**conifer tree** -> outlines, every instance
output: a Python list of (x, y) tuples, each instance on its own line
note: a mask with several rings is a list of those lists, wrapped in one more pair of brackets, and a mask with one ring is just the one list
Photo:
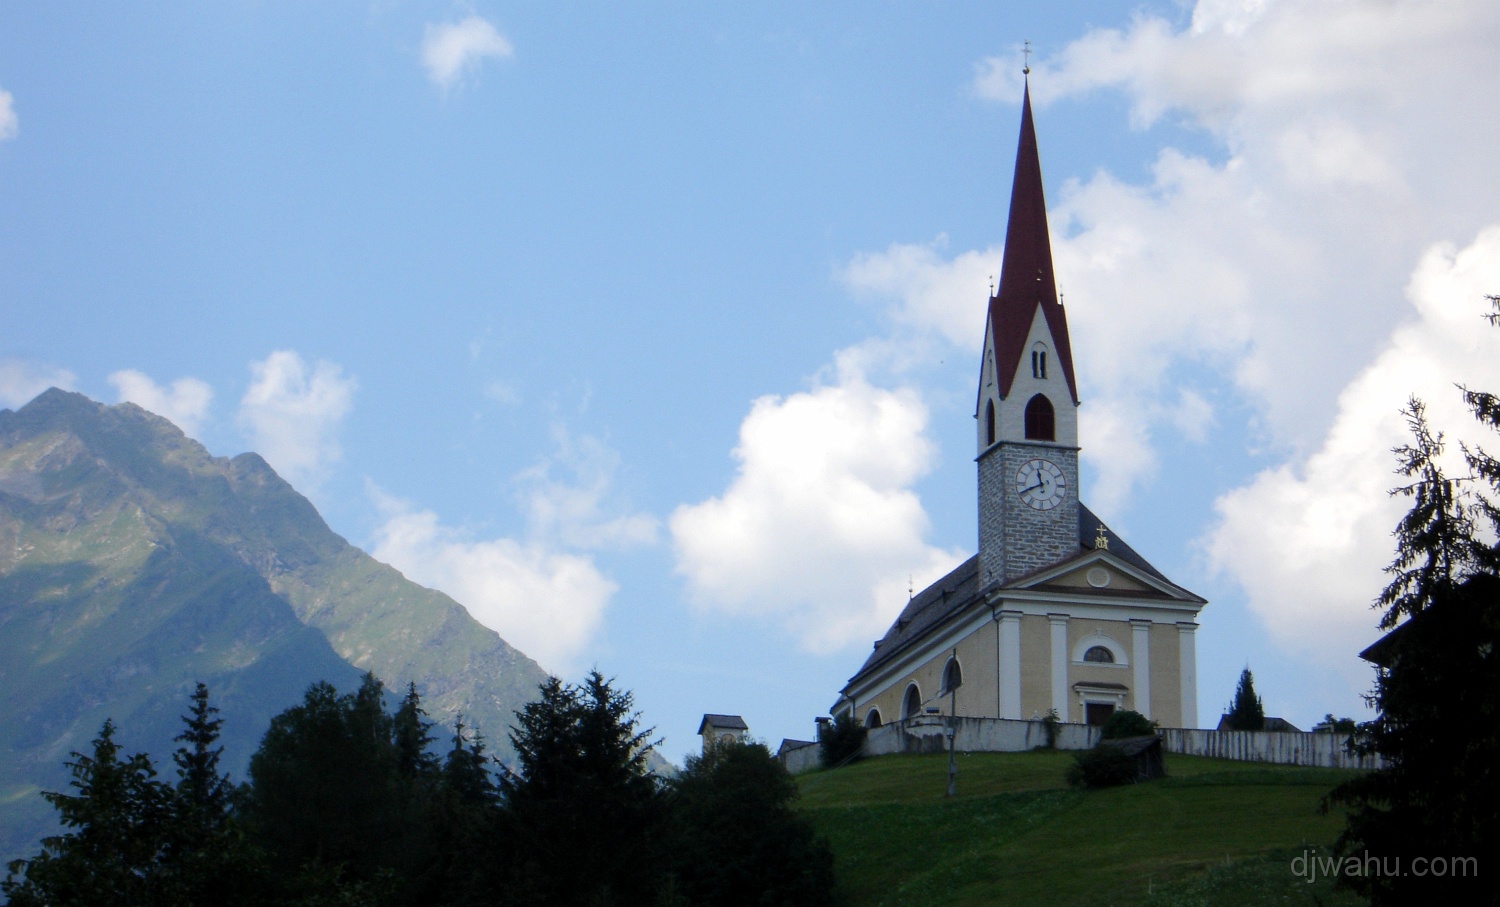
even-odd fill
[(501, 777), (514, 876), (508, 888), (521, 904), (633, 904), (653, 902), (663, 874), (660, 834), (664, 808), (656, 780), (647, 770), (650, 730), (638, 730), (631, 694), (613, 690), (606, 679), (593, 670), (581, 686), (566, 685), (553, 677), (541, 686), (541, 697), (517, 713), (518, 723), (510, 736), (521, 771)]
[(419, 778), (433, 776), (438, 768), (438, 758), (429, 751), (435, 739), (431, 734), (432, 723), (426, 720), (426, 712), (422, 709), (419, 695), (413, 682), (409, 682), (408, 689), (393, 719), (394, 744), (396, 749), (397, 767), (400, 776), (409, 783)]
[(68, 766), (74, 793), (44, 792), (43, 797), (54, 806), (68, 832), (43, 839), (42, 850), (35, 858), (10, 862), (8, 878), (0, 885), (12, 905), (79, 904), (147, 905), (163, 900), (162, 879), (156, 869), (166, 850), (172, 795), (170, 787), (156, 780), (156, 771), (147, 754), (136, 754), (122, 760), (112, 721), (106, 720), (94, 742), (92, 756), (74, 752)]
[(220, 709), (209, 704), (209, 691), (204, 683), (198, 682), (191, 698), (190, 713), (182, 717), (186, 728), (174, 740), (186, 744), (175, 752), (173, 758), (178, 768), (179, 781), (177, 787), (178, 795), (206, 821), (217, 823), (227, 815), (232, 787), (228, 779), (217, 768), (224, 747), (217, 745), (223, 720), (216, 717)]
[(1255, 693), (1253, 685), (1253, 675), (1247, 665), (1242, 671), (1237, 686), (1234, 698), (1226, 715), (1228, 728), (1232, 730), (1260, 731), (1264, 729), (1265, 717), (1263, 705), (1259, 696)]
[(301, 703), (275, 717), (249, 764), (251, 783), (246, 805), (251, 832), (285, 877), (309, 871), (368, 884), (406, 860), (409, 850), (402, 835), (407, 807), (398, 782), (396, 750), (392, 740), (392, 719), (384, 709), (383, 686), (369, 673), (356, 693), (341, 695), (326, 681), (312, 684)]
[(691, 903), (734, 907), (762, 905), (821, 905), (833, 902), (835, 893), (832, 853), (826, 841), (817, 834), (809, 821), (792, 808), (799, 792), (795, 781), (763, 744), (734, 742), (715, 745), (701, 756), (689, 756), (684, 770), (669, 783), (673, 845), (671, 849), (676, 887)]
[[(1396, 528), (1397, 552), (1388, 570), (1393, 578), (1374, 606), (1384, 609), (1379, 626), (1392, 631), (1366, 653), (1378, 666), (1370, 704), (1379, 710), (1374, 720), (1360, 725), (1354, 744), (1357, 752), (1382, 757), (1383, 767), (1342, 784), (1325, 799), (1324, 807), (1347, 806), (1347, 826), (1337, 843), (1341, 854), (1359, 860), (1376, 859), (1382, 867), (1404, 866), (1407, 872), (1347, 874), (1343, 880), (1378, 904), (1456, 901), (1500, 903), (1494, 886), (1472, 884), (1500, 847), (1500, 658), (1500, 504), (1500, 464), (1479, 446), (1462, 448), (1469, 475), (1451, 478), (1442, 467), (1443, 439), (1429, 427), (1421, 401), (1411, 400), (1406, 411), (1413, 441), (1395, 451), (1406, 483), (1392, 492), (1412, 499), (1412, 507)], [(1500, 401), (1492, 394), (1464, 389), (1464, 397), (1479, 423), (1500, 430)], [(1442, 860), (1442, 874), (1411, 871), (1421, 861)], [(1477, 531), (1476, 518), (1488, 523), (1487, 532)], [(1500, 298), (1490, 298), (1500, 315)]]

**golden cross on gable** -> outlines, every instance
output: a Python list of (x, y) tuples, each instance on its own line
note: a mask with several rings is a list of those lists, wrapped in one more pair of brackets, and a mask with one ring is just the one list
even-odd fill
[(1097, 528), (1097, 532), (1093, 547), (1097, 550), (1108, 550), (1109, 544), (1106, 529), (1101, 523)]

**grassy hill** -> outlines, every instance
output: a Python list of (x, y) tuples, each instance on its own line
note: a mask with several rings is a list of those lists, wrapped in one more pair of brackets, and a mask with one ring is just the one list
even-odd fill
[(945, 799), (947, 756), (889, 756), (799, 777), (801, 807), (833, 844), (840, 884), (854, 905), (1141, 904), (1146, 905), (1359, 903), (1321, 879), (1311, 884), (1291, 871), (1291, 860), (1310, 847), (1325, 855), (1343, 825), (1342, 815), (1318, 815), (1320, 796), (1352, 773), (1341, 770), (1266, 765), (1167, 754), (1168, 779), (1096, 792), (1069, 789), (1063, 779), (1072, 753), (1033, 752), (960, 755), (957, 798)]

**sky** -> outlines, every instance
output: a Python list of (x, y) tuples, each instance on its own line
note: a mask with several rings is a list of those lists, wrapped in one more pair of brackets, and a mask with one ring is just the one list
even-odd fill
[(417, 581), (443, 590), (549, 670), (573, 681), (595, 666), (630, 692), (671, 760), (692, 751), (703, 712), (740, 713), (759, 739), (806, 738), (909, 595), (975, 551), (974, 399), (988, 283), (998, 271), (1019, 118), (1025, 42), (1053, 243), (1081, 387), (1082, 499), (1165, 574), (1208, 599), (1198, 630), (1199, 719), (1212, 725), (1248, 664), (1267, 710), (1305, 728), (1329, 712), (1363, 718), (1372, 674), (1356, 653), (1378, 636), (1374, 609), (1404, 501), (1389, 496), (1407, 397), (1417, 394), (1451, 443), (1479, 440), (1454, 384), (1500, 389), (1500, 332), (1481, 319), (1499, 285), (1500, 7), (1486, 0), (1207, 0), (1184, 2), (639, 4), (167, 2), (150, 5), (9, 4), (0, 9), (0, 407), (18, 408), (51, 384), (163, 414), (218, 456), (255, 450), (316, 504), (333, 529)]

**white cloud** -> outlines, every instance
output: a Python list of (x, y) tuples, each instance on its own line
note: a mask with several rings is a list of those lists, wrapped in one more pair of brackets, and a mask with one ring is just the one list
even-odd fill
[(956, 565), (963, 555), (926, 545), (927, 517), (911, 485), (930, 468), (934, 447), (925, 434), (927, 412), (919, 394), (910, 388), (886, 389), (870, 385), (859, 365), (860, 350), (839, 355), (833, 382), (784, 397), (768, 396), (756, 400), (740, 428), (737, 474), (722, 496), (677, 508), (669, 520), (680, 574), (686, 578), (692, 600), (699, 609), (774, 619), (798, 636), (801, 646), (812, 651), (825, 651), (879, 635), (904, 604), (910, 580), (920, 588)]
[(1454, 475), (1465, 471), (1457, 461), (1457, 440), (1467, 439), (1496, 447), (1494, 436), (1485, 437), (1463, 405), (1455, 381), (1488, 390), (1500, 390), (1500, 330), (1485, 326), (1480, 315), (1490, 310), (1484, 296), (1500, 289), (1500, 226), (1494, 226), (1461, 251), (1443, 243), (1428, 250), (1406, 288), (1417, 319), (1395, 329), (1384, 348), (1339, 397), (1337, 415), (1318, 448), (1302, 461), (1262, 471), (1250, 484), (1221, 496), (1215, 505), (1220, 519), (1207, 540), (1212, 561), (1244, 587), (1251, 607), (1283, 645), (1302, 654), (1345, 653), (1371, 641), (1376, 633), (1370, 605), (1386, 581), (1382, 571), (1394, 554), (1391, 532), (1409, 502), (1386, 494), (1398, 481), (1391, 449), (1410, 440), (1399, 411), (1409, 394), (1423, 399), (1434, 428), (1448, 434)]
[(1171, 423), (1182, 436), (1194, 443), (1201, 444), (1207, 442), (1209, 430), (1215, 426), (1216, 420), (1212, 404), (1197, 392), (1187, 388), (1180, 388), (1177, 403), (1170, 409), (1168, 416)]
[(422, 60), (431, 81), (446, 91), (454, 86), (467, 73), (475, 72), (486, 58), (504, 59), (513, 55), (513, 46), (488, 21), (476, 15), (471, 15), (459, 22), (426, 25), (422, 46)]
[(507, 406), (513, 406), (521, 403), (521, 397), (519, 392), (513, 384), (500, 379), (496, 379), (487, 383), (483, 390), (483, 394), (486, 399)]
[(474, 618), (555, 673), (569, 673), (574, 658), (597, 630), (608, 602), (619, 588), (585, 556), (558, 552), (543, 545), (504, 538), (477, 541), (468, 533), (441, 525), (435, 512), (418, 509), (375, 492), (387, 518), (377, 531), (373, 556), (396, 567), (415, 582), (441, 590), (463, 604)]
[(949, 260), (940, 254), (947, 244), (947, 236), (939, 236), (930, 244), (892, 244), (884, 252), (859, 254), (841, 271), (844, 283), (857, 293), (892, 298), (897, 302), (891, 314), (898, 325), (922, 332), (932, 331), (959, 348), (978, 350), (986, 314), (982, 302), (997, 274), (1002, 252), (999, 247), (961, 253)]
[[(1500, 207), (1490, 151), (1500, 142), (1500, 121), (1472, 113), (1500, 106), (1500, 7), (1484, 2), (1354, 4), (1307, 0), (1201, 0), (1181, 31), (1160, 18), (1139, 17), (1127, 28), (1095, 30), (1032, 65), (1032, 98), (1040, 111), (1064, 98), (1104, 89), (1124, 92), (1138, 128), (1170, 116), (1207, 135), (1223, 153), (1219, 160), (1162, 148), (1146, 185), (1129, 184), (1104, 171), (1053, 192), (1051, 213), (1057, 274), (1068, 299), (1087, 422), (1091, 406), (1137, 414), (1162, 426), (1181, 430), (1169, 375), (1175, 363), (1206, 365), (1230, 376), (1261, 417), (1256, 426), (1275, 449), (1304, 452), (1321, 442), (1342, 389), (1360, 374), (1408, 312), (1400, 290), (1425, 246), (1438, 238), (1472, 236)], [(983, 60), (973, 83), (978, 95), (1014, 103), (1020, 96), (1019, 56)], [(1134, 457), (1144, 468), (1101, 479), (1104, 495), (1126, 501), (1132, 483), (1150, 475), (1149, 457)], [(1038, 123), (1045, 154), (1047, 129), (1044, 111)]]
[(50, 367), (19, 359), (0, 359), (0, 405), (14, 409), (23, 406), (45, 390), (53, 386), (66, 390), (73, 390), (76, 382), (76, 375), (65, 369)]
[[(649, 514), (620, 512), (608, 502), (619, 462), (618, 454), (596, 439), (586, 435), (574, 438), (562, 425), (553, 428), (556, 452), (519, 476), (529, 520), (529, 533), (535, 538), (582, 549), (623, 548), (656, 543), (659, 532), (659, 520)], [(560, 470), (570, 478), (562, 482), (553, 476)]]
[(296, 351), (278, 350), (261, 361), (250, 363), (252, 380), (240, 403), (238, 420), (256, 452), (262, 455), (280, 474), (294, 484), (316, 487), (341, 455), (336, 433), (351, 404), (358, 383), (351, 377), (345, 377), (338, 365), (320, 360), (310, 369)]
[(14, 98), (10, 92), (0, 89), (0, 142), (16, 138), (19, 133), (19, 120), (14, 108)]
[(144, 373), (134, 370), (120, 370), (109, 375), (107, 379), (116, 389), (119, 402), (130, 402), (170, 420), (190, 437), (196, 437), (208, 410), (213, 391), (207, 383), (197, 378), (185, 377), (172, 382), (168, 389), (158, 385)]

